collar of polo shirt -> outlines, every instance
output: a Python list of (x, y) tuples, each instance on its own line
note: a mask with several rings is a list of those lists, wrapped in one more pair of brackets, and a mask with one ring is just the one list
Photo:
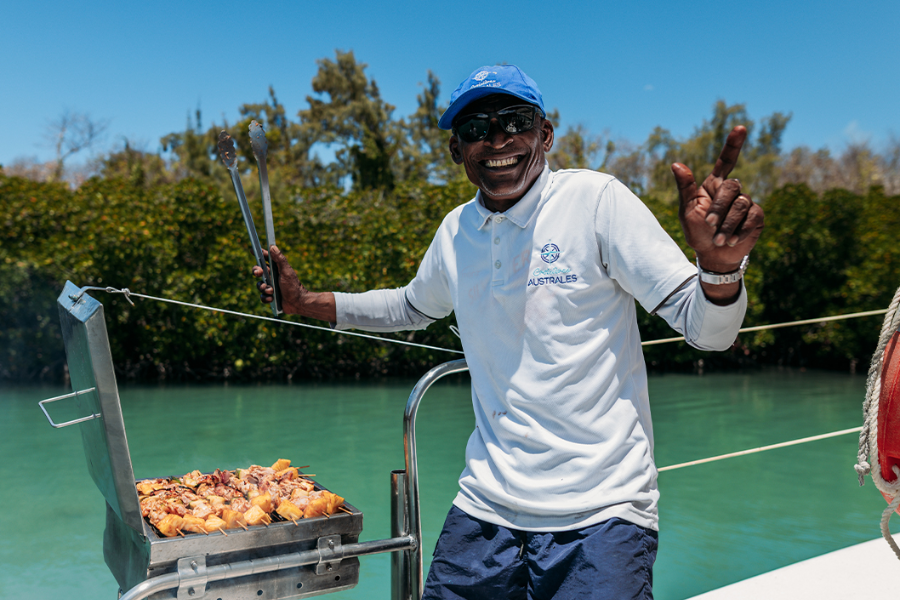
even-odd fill
[(549, 164), (545, 161), (543, 171), (527, 193), (509, 209), (502, 213), (495, 213), (487, 209), (484, 205), (481, 191), (477, 191), (475, 206), (482, 220), (478, 227), (480, 231), (492, 218), (499, 215), (509, 220), (521, 228), (525, 228), (534, 216), (542, 198), (546, 193), (552, 174), (549, 168)]

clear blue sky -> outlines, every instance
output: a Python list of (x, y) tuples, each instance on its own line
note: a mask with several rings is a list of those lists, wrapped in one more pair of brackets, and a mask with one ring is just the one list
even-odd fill
[(68, 109), (111, 121), (105, 148), (128, 138), (155, 152), (161, 136), (185, 128), (187, 114), (200, 106), (205, 123), (236, 120), (240, 103), (264, 101), (270, 83), (291, 114), (304, 107), (318, 58), (333, 57), (335, 49), (353, 50), (398, 116), (410, 114), (429, 68), (441, 79), (443, 102), (458, 82), (480, 65), (507, 62), (519, 65), (540, 84), (548, 108), (559, 108), (563, 126), (581, 122), (593, 130), (641, 143), (657, 124), (683, 138), (709, 114), (716, 99), (745, 103), (753, 119), (778, 111), (794, 113), (785, 138), (785, 146), (805, 145), (840, 150), (848, 140), (868, 139), (877, 146), (900, 131), (900, 2), (893, 0), (858, 2), (812, 1), (670, 2), (324, 2), (48, 2), (3, 2), (0, 42), (4, 66), (0, 94), (0, 163), (9, 164), (17, 155), (51, 159), (54, 153), (41, 139), (47, 123)]

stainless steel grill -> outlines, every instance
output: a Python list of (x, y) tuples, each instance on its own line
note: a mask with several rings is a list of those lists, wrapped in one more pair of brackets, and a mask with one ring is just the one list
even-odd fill
[[(356, 543), (362, 530), (363, 514), (345, 502), (350, 514), (343, 513), (291, 522), (275, 522), (269, 525), (230, 530), (227, 535), (217, 532), (172, 538), (161, 537), (142, 517), (107, 335), (102, 305), (69, 282), (58, 300), (60, 316), (73, 389), (84, 391), (74, 396), (82, 414), (90, 415), (80, 424), (89, 473), (106, 500), (106, 527), (104, 535), (104, 559), (121, 588), (128, 590), (149, 579), (181, 570), (193, 575), (197, 584), (184, 590), (192, 598), (207, 597), (225, 600), (255, 597), (270, 598), (299, 598), (350, 588), (358, 584), (359, 558), (335, 559), (321, 565), (309, 565), (245, 575), (221, 581), (202, 581), (201, 571), (213, 567), (316, 550), (321, 538), (339, 548)], [(183, 597), (176, 588), (155, 593), (151, 599)]]
[[(405, 600), (421, 598), (423, 581), (415, 431), (415, 418), (420, 400), (431, 384), (446, 374), (468, 370), (464, 359), (437, 366), (422, 378), (411, 393), (404, 415), (405, 470), (391, 472), (392, 522), (390, 539), (358, 542), (363, 522), (362, 512), (344, 502), (350, 512), (248, 528), (179, 537), (163, 538), (142, 518), (101, 303), (85, 293), (86, 289), (67, 282), (58, 303), (73, 393), (39, 402), (52, 427), (80, 425), (88, 470), (106, 502), (106, 524), (103, 547), (105, 561), (122, 589), (122, 600), (177, 598), (232, 600), (255, 598), (274, 600), (306, 597), (348, 589), (359, 583), (359, 556), (395, 551), (392, 563), (392, 598)], [(74, 399), (82, 417), (65, 423), (55, 423), (45, 405), (63, 399)]]

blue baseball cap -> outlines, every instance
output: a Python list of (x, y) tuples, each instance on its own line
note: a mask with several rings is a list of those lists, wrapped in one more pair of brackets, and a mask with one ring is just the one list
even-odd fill
[(541, 93), (536, 83), (520, 69), (513, 65), (495, 65), (481, 67), (475, 71), (457, 87), (451, 95), (451, 101), (448, 108), (441, 117), (438, 124), (441, 129), (450, 130), (454, 119), (464, 108), (472, 102), (489, 95), (501, 93), (514, 96), (539, 107), (542, 113), (546, 115)]

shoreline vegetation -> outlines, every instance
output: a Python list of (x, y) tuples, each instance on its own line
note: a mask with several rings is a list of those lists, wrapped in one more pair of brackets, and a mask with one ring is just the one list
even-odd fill
[[(127, 287), (135, 292), (262, 315), (271, 314), (259, 301), (249, 269), (254, 262), (227, 171), (216, 156), (217, 133), (225, 127), (237, 142), (242, 178), (259, 232), (263, 233), (258, 179), (247, 132), (251, 119), (264, 125), (268, 142), (268, 165), (279, 244), (309, 289), (353, 292), (408, 284), (445, 213), (473, 197), (475, 190), (445, 151), (448, 134), (438, 129), (440, 83), (430, 72), (412, 116), (397, 118), (352, 52), (337, 52), (334, 59), (320, 59), (307, 108), (290, 118), (272, 89), (266, 102), (242, 105), (240, 122), (202, 125), (200, 111), (184, 130), (162, 138), (165, 154), (149, 153), (126, 143), (79, 170), (64, 169), (65, 156), (44, 165), (22, 161), (0, 167), (0, 382), (63, 381), (65, 361), (55, 301), (67, 279), (81, 286)], [(668, 165), (677, 160), (699, 173), (709, 172), (727, 132), (735, 124), (747, 125), (750, 135), (734, 174), (766, 210), (766, 229), (752, 256), (745, 280), (750, 300), (745, 327), (886, 308), (900, 281), (900, 139), (878, 152), (865, 143), (848, 146), (840, 155), (807, 148), (781, 149), (781, 138), (791, 115), (778, 113), (753, 121), (742, 105), (719, 101), (689, 139), (679, 140), (658, 126), (642, 145), (613, 139), (580, 126), (558, 129), (555, 149), (548, 157), (552, 168), (591, 168), (614, 174), (641, 198), (691, 259), (680, 229), (675, 187)], [(351, 377), (417, 376), (455, 355), (139, 300), (131, 307), (122, 296), (100, 293), (118, 377), (134, 381), (288, 380)], [(743, 334), (731, 350), (721, 353), (698, 352), (681, 342), (644, 348), (648, 368), (655, 370), (717, 370), (771, 365), (865, 371), (880, 330), (881, 316)], [(399, 339), (458, 350), (452, 316), (414, 334), (396, 334)], [(674, 336), (663, 321), (638, 310), (642, 340)], [(547, 115), (557, 125), (558, 112)]]

